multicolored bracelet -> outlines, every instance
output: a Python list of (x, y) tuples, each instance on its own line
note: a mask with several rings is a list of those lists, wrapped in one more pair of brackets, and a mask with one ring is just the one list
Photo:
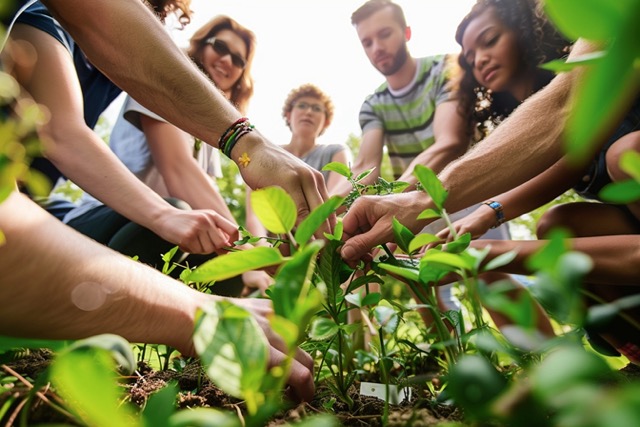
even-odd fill
[(504, 214), (503, 207), (499, 202), (495, 201), (488, 201), (483, 203), (488, 206), (494, 210), (496, 217), (496, 224), (490, 228), (496, 228), (505, 222), (505, 218)]
[(219, 140), (218, 143), (219, 150), (228, 157), (231, 158), (231, 151), (240, 138), (253, 130), (254, 126), (250, 123), (248, 118), (242, 117), (234, 122), (222, 135)]

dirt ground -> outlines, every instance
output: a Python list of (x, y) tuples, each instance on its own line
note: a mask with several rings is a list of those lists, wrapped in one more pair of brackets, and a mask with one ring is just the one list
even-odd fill
[[(25, 419), (28, 425), (39, 423), (56, 423), (76, 425), (68, 415), (56, 408), (63, 407), (63, 403), (44, 381), (36, 381), (38, 392), (33, 398), (27, 399), (35, 390), (28, 380), (42, 379), (41, 374), (49, 364), (52, 354), (46, 350), (28, 353), (10, 362), (1, 364), (3, 373), (19, 378), (11, 384), (3, 384), (0, 388), (0, 409), (11, 396), (24, 398), (13, 399), (12, 407), (0, 421), (1, 426), (19, 425)], [(150, 395), (173, 381), (177, 383), (180, 391), (177, 404), (178, 408), (211, 407), (241, 413), (245, 409), (242, 402), (227, 395), (211, 383), (197, 363), (188, 364), (181, 372), (155, 370), (141, 362), (134, 375), (120, 379), (127, 392), (127, 397), (133, 404), (142, 407)], [(329, 405), (333, 394), (328, 388), (319, 387), (314, 401), (287, 408), (269, 422), (269, 427), (295, 422), (310, 415), (329, 412), (336, 416), (343, 426), (381, 426), (384, 409), (384, 402), (376, 397), (361, 396), (358, 391), (359, 384), (355, 384), (349, 392), (354, 404), (351, 409), (339, 401)], [(464, 425), (462, 412), (453, 406), (436, 404), (426, 390), (412, 389), (412, 399), (397, 405), (390, 405), (387, 426), (436, 426), (454, 422)], [(629, 365), (621, 371), (627, 378), (635, 380), (640, 379), (640, 367)]]

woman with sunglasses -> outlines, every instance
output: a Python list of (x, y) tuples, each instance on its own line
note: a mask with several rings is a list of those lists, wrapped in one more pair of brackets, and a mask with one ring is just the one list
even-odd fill
[[(128, 95), (110, 137), (110, 147), (125, 165), (148, 186), (175, 205), (185, 209), (212, 209), (232, 223), (237, 223), (215, 185), (215, 177), (221, 177), (218, 151), (208, 144), (199, 143), (192, 137), (142, 106)], [(196, 31), (191, 38), (187, 53), (223, 94), (244, 114), (253, 93), (253, 80), (250, 73), (251, 64), (254, 56), (256, 40), (254, 33), (227, 16), (217, 16)], [(163, 266), (162, 255), (175, 246), (125, 218), (89, 195), (85, 195), (81, 204), (63, 219), (66, 223), (87, 235), (125, 254), (138, 257), (140, 261), (159, 268)], [(271, 278), (264, 272), (249, 272), (242, 276), (246, 285), (254, 288), (265, 289), (271, 282)], [(192, 267), (210, 259), (212, 255), (179, 254), (173, 259)], [(238, 289), (222, 290), (219, 285), (215, 290), (224, 293), (237, 293)]]
[[(321, 170), (325, 165), (332, 162), (337, 162), (349, 164), (351, 160), (351, 154), (345, 144), (319, 144), (318, 139), (330, 125), (334, 114), (334, 106), (329, 96), (316, 86), (312, 84), (304, 84), (290, 91), (285, 101), (282, 111), (282, 116), (292, 133), (290, 143), (282, 146), (285, 150), (299, 158), (315, 169), (321, 171), (330, 194), (335, 187), (342, 183), (345, 178), (337, 173)], [(257, 219), (251, 208), (250, 197), (250, 190), (247, 186), (247, 228), (254, 236), (266, 236), (266, 231)]]

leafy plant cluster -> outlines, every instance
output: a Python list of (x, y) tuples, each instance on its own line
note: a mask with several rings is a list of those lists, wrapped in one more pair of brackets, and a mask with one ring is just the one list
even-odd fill
[[(340, 222), (332, 233), (316, 240), (317, 228), (339, 208), (362, 194), (402, 192), (402, 184), (383, 181), (369, 187), (360, 183), (367, 173), (354, 177), (348, 169), (334, 163), (328, 167), (350, 179), (355, 190), (347, 200), (332, 198), (299, 222), (294, 203), (280, 188), (268, 188), (252, 192), (252, 202), (264, 226), (278, 238), (269, 240), (273, 246), (229, 253), (181, 274), (182, 281), (208, 293), (217, 282), (254, 269), (275, 268), (275, 284), (267, 291), (275, 309), (270, 326), (283, 337), (290, 357), (300, 345), (316, 358), (316, 384), (326, 384), (335, 398), (324, 406), (328, 414), (305, 418), (300, 425), (335, 425), (338, 421), (330, 415), (334, 404), (354, 405), (349, 389), (360, 379), (373, 378), (387, 385), (406, 385), (431, 391), (435, 401), (460, 406), (471, 423), (528, 426), (630, 426), (640, 424), (640, 384), (619, 380), (607, 360), (584, 347), (584, 327), (601, 328), (623, 311), (640, 303), (638, 295), (587, 309), (580, 303), (582, 279), (592, 266), (589, 257), (566, 249), (566, 236), (558, 232), (547, 246), (528, 262), (535, 272), (534, 294), (561, 328), (557, 338), (544, 340), (533, 332), (535, 320), (527, 294), (516, 301), (506, 296), (509, 289), (499, 283), (487, 286), (480, 276), (512, 260), (511, 252), (486, 263), (486, 252), (469, 248), (470, 236), (462, 235), (443, 247), (432, 234), (414, 234), (397, 221), (392, 225), (399, 252), (383, 247), (371, 268), (347, 266), (338, 255), (342, 234)], [(19, 417), (26, 426), (28, 407), (40, 398), (75, 424), (106, 426), (262, 426), (287, 404), (282, 398), (291, 362), (269, 367), (267, 340), (253, 318), (246, 311), (223, 301), (200, 312), (193, 339), (205, 373), (224, 391), (243, 400), (245, 411), (241, 414), (206, 408), (176, 411), (177, 388), (173, 384), (152, 395), (141, 409), (124, 402), (116, 368), (127, 374), (135, 370), (133, 346), (118, 336), (102, 336), (76, 342), (34, 341), (0, 337), (0, 351), (5, 357), (18, 348), (51, 348), (57, 354), (48, 371), (20, 392), (1, 391), (0, 418)], [(604, 52), (573, 64), (590, 66), (567, 130), (571, 155), (587, 153), (593, 128), (603, 124), (628, 93), (637, 93), (640, 55), (635, 17), (640, 16), (640, 3), (633, 0), (547, 0), (548, 13), (568, 35), (607, 42)], [(38, 189), (41, 180), (25, 166), (34, 152), (30, 141), (41, 114), (34, 106), (14, 104), (17, 86), (8, 75), (0, 73), (0, 89), (5, 107), (13, 107), (0, 126), (0, 202), (13, 190), (16, 179)], [(622, 166), (633, 179), (607, 188), (603, 195), (622, 204), (640, 199), (640, 159), (637, 152), (626, 154)], [(448, 194), (431, 170), (418, 167), (415, 174), (437, 208), (422, 213), (422, 218), (448, 218), (444, 205)], [(441, 313), (436, 300), (436, 285), (454, 276), (463, 308)], [(507, 339), (486, 317), (486, 307), (502, 313), (513, 322), (518, 332)], [(149, 346), (163, 368), (180, 369), (183, 362), (172, 357), (172, 350), (162, 346)], [(399, 280), (411, 290), (412, 302), (396, 298), (385, 289)], [(0, 384), (14, 384), (19, 378), (3, 364)], [(365, 330), (372, 337), (368, 348), (353, 338)], [(415, 321), (417, 312), (427, 313), (433, 322), (425, 325)], [(362, 323), (349, 322), (350, 314), (359, 313)], [(144, 360), (148, 347), (140, 346), (137, 355)], [(167, 254), (165, 272), (175, 267)], [(389, 406), (387, 401), (382, 422), (388, 421)], [(280, 245), (287, 245), (289, 255), (282, 255)], [(247, 235), (244, 242), (261, 238)]]

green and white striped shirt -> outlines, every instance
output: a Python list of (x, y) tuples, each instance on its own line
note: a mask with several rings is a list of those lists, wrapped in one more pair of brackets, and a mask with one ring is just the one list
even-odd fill
[(449, 99), (449, 91), (447, 87), (447, 55), (437, 55), (417, 59), (417, 73), (412, 83), (400, 91), (391, 91), (386, 82), (365, 99), (359, 114), (360, 125), (363, 133), (372, 129), (384, 129), (385, 139), (395, 179), (399, 178), (408, 167), (412, 160), (435, 142), (433, 128), (433, 122), (436, 106)]

